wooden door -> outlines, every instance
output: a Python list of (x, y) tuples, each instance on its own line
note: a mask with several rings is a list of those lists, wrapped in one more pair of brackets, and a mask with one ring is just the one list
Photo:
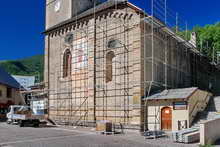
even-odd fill
[(162, 109), (161, 112), (161, 129), (164, 130), (171, 130), (172, 128), (172, 112), (171, 108), (167, 107), (166, 107)]

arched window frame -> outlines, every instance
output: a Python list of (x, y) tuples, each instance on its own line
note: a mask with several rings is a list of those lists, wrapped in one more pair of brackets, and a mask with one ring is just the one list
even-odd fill
[(68, 49), (66, 49), (63, 56), (63, 78), (69, 77), (71, 75), (72, 69), (72, 55), (70, 50)]
[(111, 82), (113, 78), (113, 60), (115, 57), (115, 53), (113, 51), (109, 51), (106, 55), (106, 83)]

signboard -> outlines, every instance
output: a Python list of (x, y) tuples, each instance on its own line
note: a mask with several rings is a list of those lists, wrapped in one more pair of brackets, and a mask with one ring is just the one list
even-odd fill
[(173, 109), (176, 110), (187, 110), (187, 102), (183, 101), (179, 102), (174, 102), (173, 105)]
[(44, 115), (44, 113), (45, 105), (44, 100), (35, 100), (37, 101), (32, 101), (32, 109), (34, 114), (37, 115)]

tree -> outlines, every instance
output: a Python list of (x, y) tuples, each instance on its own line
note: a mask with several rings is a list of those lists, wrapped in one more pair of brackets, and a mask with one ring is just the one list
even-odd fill
[(192, 30), (183, 31), (181, 32), (177, 32), (178, 35), (189, 41), (190, 39), (190, 35), (192, 32), (196, 32), (197, 36), (197, 49), (202, 52), (202, 54), (206, 55), (211, 61), (213, 57), (213, 51), (215, 56), (216, 56), (217, 52), (220, 51), (220, 22), (217, 23), (212, 25), (207, 25), (203, 27), (199, 26), (195, 26)]
[(213, 50), (215, 55), (216, 55), (217, 51), (220, 51), (220, 23), (217, 23), (213, 25), (206, 25), (205, 27), (201, 27), (197, 26), (193, 28), (193, 32), (194, 30), (197, 34), (197, 45), (200, 50), (201, 48), (201, 52), (205, 55), (212, 59), (213, 55)]

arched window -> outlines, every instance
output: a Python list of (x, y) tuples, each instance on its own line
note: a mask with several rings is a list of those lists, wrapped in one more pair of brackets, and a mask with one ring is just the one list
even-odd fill
[(110, 39), (107, 44), (107, 47), (110, 48), (116, 48), (121, 47), (121, 43), (120, 42), (118, 39)]
[(63, 76), (64, 78), (70, 76), (71, 74), (71, 69), (72, 61), (72, 57), (71, 53), (69, 49), (67, 49), (64, 54), (63, 59)]
[(111, 51), (107, 53), (106, 58), (106, 83), (110, 82), (111, 80), (112, 82), (113, 72), (113, 68), (112, 70), (113, 66), (112, 63), (113, 65), (113, 59), (115, 56), (114, 52), (112, 51)]

